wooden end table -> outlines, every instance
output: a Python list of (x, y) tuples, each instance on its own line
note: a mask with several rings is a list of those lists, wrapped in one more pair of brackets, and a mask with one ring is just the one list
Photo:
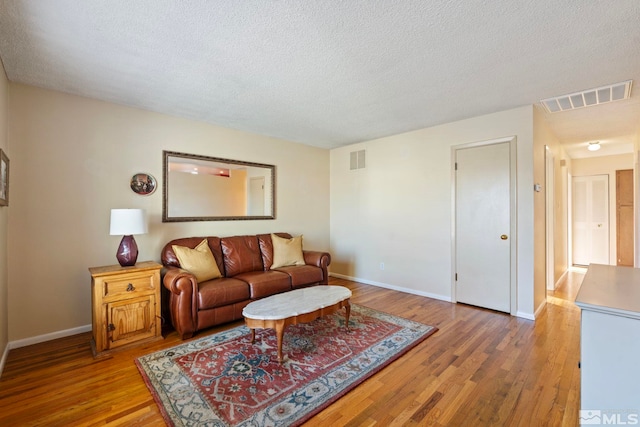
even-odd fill
[(116, 265), (88, 268), (91, 274), (92, 310), (92, 337), (91, 344), (94, 357), (102, 357), (107, 355), (115, 349), (132, 344), (163, 339), (161, 332), (162, 321), (161, 314), (161, 297), (160, 290), (162, 286), (160, 273), (162, 265), (152, 261), (145, 261), (129, 267), (123, 267)]

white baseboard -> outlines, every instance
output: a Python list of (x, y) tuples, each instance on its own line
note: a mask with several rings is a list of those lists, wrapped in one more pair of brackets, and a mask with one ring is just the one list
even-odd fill
[(566, 270), (565, 270), (558, 280), (554, 283), (553, 288), (553, 289), (547, 287), (548, 292), (549, 291), (553, 291), (558, 288), (559, 284), (562, 283), (562, 282), (567, 274), (568, 274), (570, 270), (568, 269)]
[(535, 321), (535, 320), (546, 306), (546, 300), (544, 300), (538, 307), (535, 311), (534, 314), (518, 311), (516, 313), (516, 317), (524, 318), (525, 319)]
[(529, 313), (526, 313), (518, 311), (516, 313), (516, 317), (517, 317), (529, 320), (535, 321), (535, 316)]
[(555, 284), (555, 288), (557, 289), (558, 285), (562, 282), (569, 273), (571, 271), (568, 269), (566, 269)]
[(362, 283), (375, 286), (398, 291), (430, 298), (448, 302), (452, 302), (451, 297), (419, 291), (414, 289), (400, 287), (384, 283), (369, 280), (335, 273), (329, 273), (329, 277), (330, 276), (338, 278)]
[[(412, 289), (400, 287), (383, 283), (335, 273), (329, 273), (330, 276), (342, 279), (354, 281), (366, 284), (380, 287), (417, 295), (439, 300), (453, 303), (452, 298), (446, 296), (424, 292)], [(535, 319), (546, 305), (546, 300), (538, 308), (534, 314), (517, 311), (515, 315), (517, 317), (535, 321)]]
[(69, 336), (87, 332), (92, 330), (92, 325), (85, 325), (78, 327), (69, 329), (33, 337), (23, 339), (9, 342), (8, 347), (9, 349), (13, 349), (27, 346)]
[(546, 298), (540, 305), (537, 309), (534, 314), (534, 318), (538, 318), (543, 310), (546, 308), (546, 303), (547, 305)]
[(2, 357), (0, 360), (0, 377), (1, 377), (9, 352), (10, 348), (9, 344), (8, 343), (5, 347)]

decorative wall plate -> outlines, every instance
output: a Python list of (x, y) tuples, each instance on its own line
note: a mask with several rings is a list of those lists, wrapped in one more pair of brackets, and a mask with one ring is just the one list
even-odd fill
[(152, 175), (144, 173), (138, 173), (133, 175), (130, 182), (130, 186), (133, 191), (138, 194), (143, 195), (149, 195), (153, 193), (156, 189), (157, 185), (156, 179)]

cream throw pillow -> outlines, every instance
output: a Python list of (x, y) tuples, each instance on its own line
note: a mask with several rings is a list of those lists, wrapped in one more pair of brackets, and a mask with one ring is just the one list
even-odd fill
[(271, 269), (273, 269), (285, 266), (301, 265), (305, 265), (302, 249), (302, 235), (290, 239), (282, 238), (272, 233), (271, 235), (273, 246), (273, 261)]
[(209, 247), (206, 238), (193, 249), (186, 247), (175, 245), (171, 246), (178, 259), (182, 268), (194, 274), (198, 282), (202, 282), (216, 278), (222, 277), (214, 257)]

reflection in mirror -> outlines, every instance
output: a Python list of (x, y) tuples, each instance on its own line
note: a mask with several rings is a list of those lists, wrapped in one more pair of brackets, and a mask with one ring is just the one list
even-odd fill
[(163, 176), (164, 180), (163, 197), (163, 222), (264, 219), (275, 219), (275, 166), (248, 162), (174, 152), (164, 151)]

